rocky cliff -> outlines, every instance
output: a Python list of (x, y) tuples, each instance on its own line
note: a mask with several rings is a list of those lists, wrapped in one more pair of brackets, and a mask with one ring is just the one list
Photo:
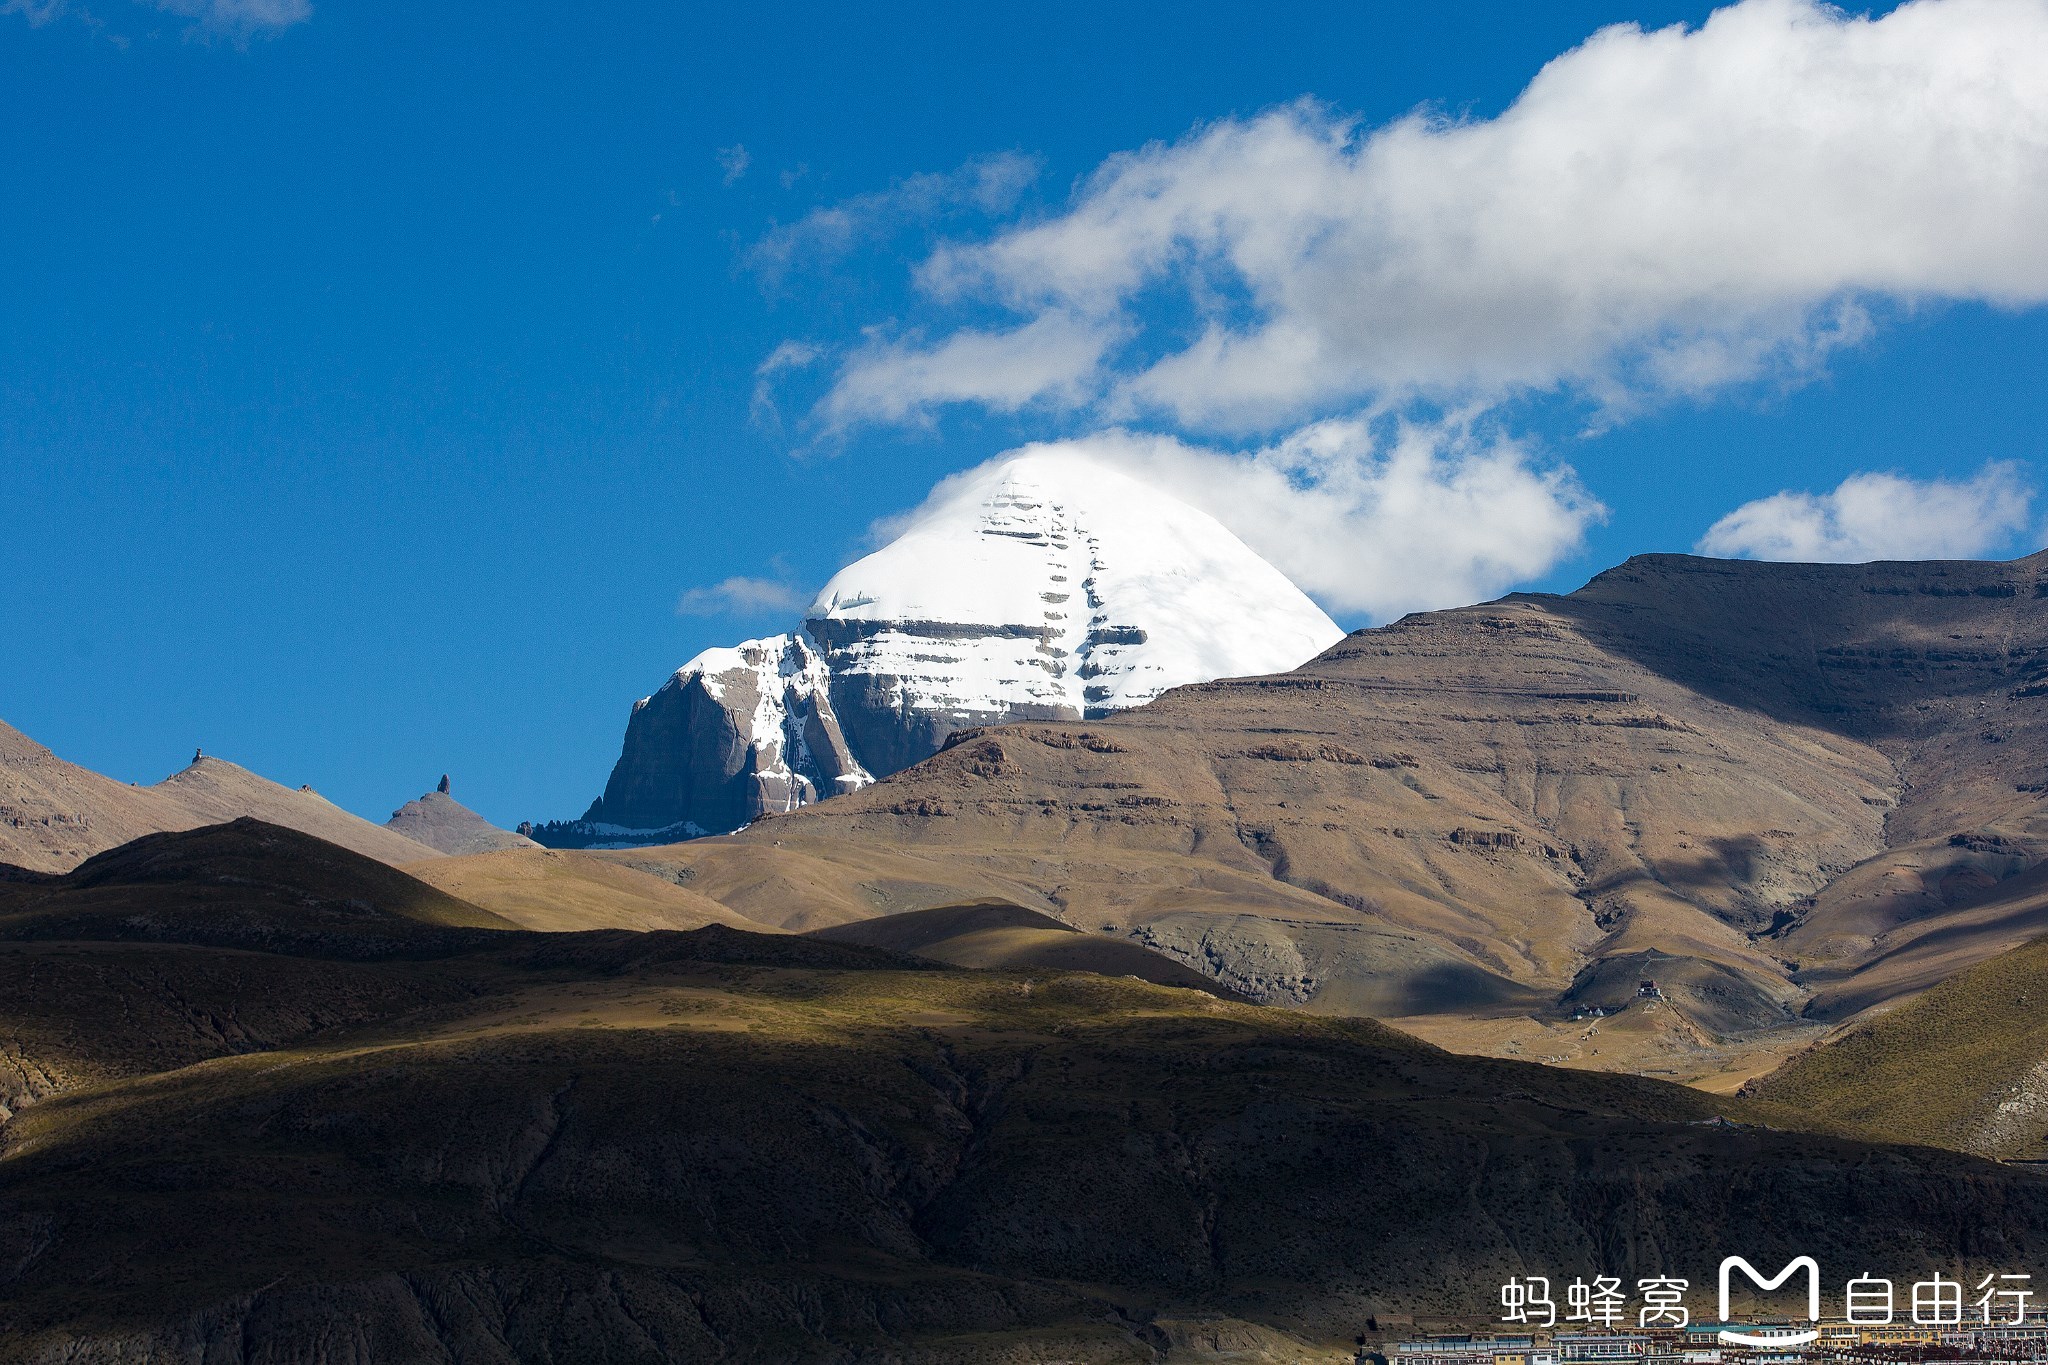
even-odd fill
[(586, 841), (680, 838), (733, 830), (762, 816), (861, 787), (871, 780), (850, 749), (834, 713), (825, 662), (805, 635), (800, 633), (772, 636), (702, 653), (676, 672), (658, 692), (634, 705), (622, 754), (602, 795), (582, 818)]

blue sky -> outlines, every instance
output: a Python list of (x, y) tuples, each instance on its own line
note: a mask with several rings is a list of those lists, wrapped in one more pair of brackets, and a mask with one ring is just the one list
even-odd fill
[[(832, 416), (863, 355), (905, 355), (1045, 315), (1014, 296), (939, 298), (912, 277), (947, 242), (971, 247), (1080, 213), (1105, 158), (1297, 108), (1311, 134), (1348, 120), (1358, 139), (1418, 108), (1481, 124), (1502, 113), (1544, 65), (1610, 22), (1699, 23), (1709, 7), (1659, 4), (1171, 6), (893, 6), (884, 18), (838, 6), (364, 5), (342, 0), (95, 0), (88, 6), (0, 5), (0, 513), (0, 717), (76, 760), (126, 780), (160, 779), (200, 746), (378, 819), (449, 771), (458, 796), (501, 823), (578, 814), (604, 783), (631, 703), (701, 647), (788, 626), (774, 604), (724, 611), (703, 591), (738, 576), (808, 592), (864, 548), (869, 523), (917, 503), (936, 480), (1021, 444), (1120, 426), (1227, 453), (1269, 447), (1318, 420), (1460, 415), (1489, 451), (1511, 444), (1518, 469), (1568, 470), (1605, 517), (1584, 516), (1510, 585), (1566, 590), (1633, 552), (1692, 549), (1726, 513), (1788, 490), (1824, 493), (1861, 472), (1964, 483), (2009, 460), (1989, 495), (2009, 513), (2048, 461), (2048, 322), (2030, 282), (1992, 267), (2043, 242), (2035, 220), (1967, 280), (1863, 290), (1855, 334), (1805, 361), (1761, 363), (1722, 380), (1600, 396), (1601, 376), (1408, 391), (1381, 378), (1347, 379), (1289, 409), (1199, 414), (1113, 396), (1197, 329), (1203, 308), (1229, 320), (1257, 307), (1256, 290), (1218, 301), (1169, 271), (1093, 308), (1124, 349), (1066, 389), (1014, 403), (895, 394), (896, 415)], [(2039, 519), (2026, 510), (1978, 536), (1988, 554), (2036, 549)], [(1344, 625), (1365, 624), (1407, 597), (1321, 591)], [(1811, 254), (1853, 254), (1862, 233), (1817, 217)], [(756, 373), (787, 342), (812, 363)]]

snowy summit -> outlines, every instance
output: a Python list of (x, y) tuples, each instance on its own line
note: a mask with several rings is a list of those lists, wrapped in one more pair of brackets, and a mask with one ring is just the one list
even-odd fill
[(819, 594), (798, 631), (702, 653), (634, 709), (622, 754), (602, 797), (585, 817), (588, 834), (620, 838), (717, 832), (898, 770), (933, 754), (956, 729), (1033, 719), (1080, 719), (1143, 704), (1176, 685), (1292, 670), (1341, 638), (1344, 632), (1311, 600), (1213, 517), (1119, 470), (1072, 452), (1045, 452), (997, 461), (943, 483), (893, 542), (840, 571)]
[(870, 767), (891, 772), (926, 755), (953, 729), (1023, 718), (1079, 718), (1144, 704), (1175, 685), (1290, 670), (1339, 640), (1343, 633), (1305, 594), (1210, 515), (1103, 463), (1063, 451), (1028, 455), (993, 463), (943, 484), (898, 539), (836, 574), (807, 612), (806, 629), (826, 652), (838, 699), (859, 692), (865, 711), (910, 713), (928, 719), (928, 737), (901, 755), (863, 734), (854, 744)]

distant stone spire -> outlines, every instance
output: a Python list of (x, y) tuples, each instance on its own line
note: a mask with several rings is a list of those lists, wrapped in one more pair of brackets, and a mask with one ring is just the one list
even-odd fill
[(450, 779), (447, 774), (443, 774), (440, 779), (437, 791), (443, 794), (448, 794), (450, 791)]

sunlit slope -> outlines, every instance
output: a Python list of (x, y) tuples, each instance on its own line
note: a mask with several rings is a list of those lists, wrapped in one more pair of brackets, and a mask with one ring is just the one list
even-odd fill
[(638, 869), (581, 852), (530, 847), (477, 853), (409, 865), (407, 871), (417, 878), (497, 914), (521, 928), (548, 931), (603, 929), (692, 929), (715, 923), (766, 930), (763, 926), (696, 891)]
[(12, 728), (0, 722), (0, 863), (46, 872), (65, 872), (88, 858), (146, 834), (187, 829), (249, 817), (298, 830), (396, 866), (436, 856), (437, 850), (342, 810), (308, 788), (291, 789), (219, 759), (196, 757), (192, 765), (148, 788), (119, 782), (60, 758)]
[(1884, 1140), (1928, 1143), (1998, 1157), (2048, 1157), (2048, 939), (2038, 939), (1968, 969), (1912, 999), (1849, 1026), (1844, 1033), (1797, 1056), (1745, 1092), (1792, 1107), (1817, 1122)]
[(858, 944), (909, 953), (960, 967), (1012, 970), (1041, 969), (1090, 972), (1200, 990), (1232, 999), (1243, 998), (1179, 961), (1125, 940), (1081, 932), (1047, 915), (1005, 902), (979, 902), (899, 913), (811, 932), (811, 936), (825, 941)]

